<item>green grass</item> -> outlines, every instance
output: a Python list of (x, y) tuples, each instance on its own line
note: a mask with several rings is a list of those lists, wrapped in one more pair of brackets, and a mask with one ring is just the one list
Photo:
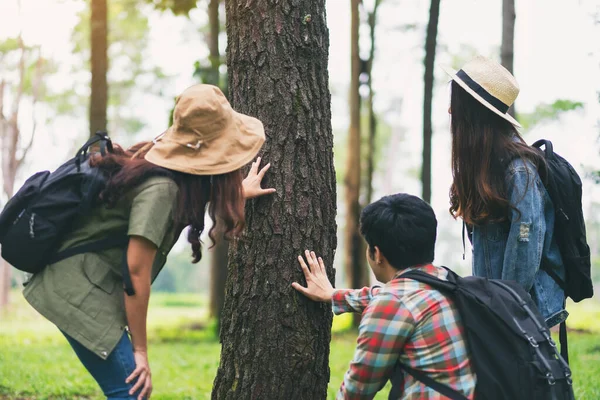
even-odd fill
[[(15, 301), (9, 312), (2, 315), (0, 325), (0, 399), (103, 399), (96, 384), (81, 365), (68, 345), (54, 326), (40, 317), (15, 293), (13, 297)], [(157, 294), (152, 297), (149, 320), (150, 354), (153, 371), (154, 399), (209, 399), (213, 381), (218, 367), (220, 346), (213, 333), (213, 325), (197, 321), (207, 321), (204, 298), (196, 295), (177, 295)], [(576, 399), (600, 400), (600, 328), (598, 324), (599, 303), (588, 302), (581, 305), (569, 305), (571, 325), (579, 329), (587, 328), (591, 333), (571, 333), (569, 337), (571, 364), (574, 374)], [(354, 351), (356, 335), (347, 330), (351, 320), (346, 316), (334, 318), (330, 360), (331, 378), (328, 390), (330, 400), (334, 398)], [(375, 399), (387, 399), (387, 387)]]

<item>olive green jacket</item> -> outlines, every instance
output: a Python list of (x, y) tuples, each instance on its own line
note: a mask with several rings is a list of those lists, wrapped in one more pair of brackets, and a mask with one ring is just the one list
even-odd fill
[[(120, 340), (127, 325), (124, 303), (122, 268), (123, 249), (112, 249), (103, 252), (80, 254), (48, 266), (41, 272), (32, 276), (24, 290), (24, 296), (33, 307), (65, 333), (105, 360)], [(159, 248), (152, 268), (152, 279), (156, 278), (166, 261), (167, 255), (177, 240), (173, 214), (177, 205), (178, 186), (170, 179), (165, 177), (154, 177), (148, 179), (123, 196), (113, 208), (101, 204), (87, 216), (78, 221), (62, 243), (60, 250), (105, 238), (110, 235), (144, 236)]]

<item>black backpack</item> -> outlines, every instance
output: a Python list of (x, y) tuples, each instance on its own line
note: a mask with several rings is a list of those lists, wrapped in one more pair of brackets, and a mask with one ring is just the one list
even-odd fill
[[(51, 173), (47, 171), (38, 172), (27, 180), (22, 187), (8, 202), (0, 214), (0, 233), (1, 255), (9, 264), (22, 271), (34, 274), (39, 272), (47, 266), (77, 254), (100, 251), (118, 247), (127, 247), (129, 237), (124, 233), (57, 252), (64, 236), (78, 217), (85, 216), (97, 203), (100, 193), (105, 186), (106, 179), (102, 171), (89, 165), (89, 148), (99, 143), (101, 155), (105, 155), (107, 151), (112, 152), (112, 142), (104, 132), (98, 132), (79, 149), (76, 156)], [(133, 294), (128, 268), (124, 258), (124, 281), (128, 294)]]
[[(474, 398), (480, 400), (574, 399), (570, 367), (558, 352), (550, 333), (530, 296), (516, 282), (490, 279), (472, 276), (463, 278), (448, 270), (447, 282), (421, 271), (408, 271), (401, 278), (413, 279), (426, 284), (448, 296), (458, 309), (464, 329), (472, 367), (477, 379)], [(392, 387), (389, 399), (398, 400), (403, 382), (403, 371), (410, 374), (419, 381), (453, 400), (466, 400), (465, 396), (451, 388), (435, 381), (421, 372), (398, 363), (391, 379)]]
[(532, 146), (540, 150), (544, 147), (544, 155), (548, 168), (548, 177), (544, 183), (555, 209), (555, 236), (565, 268), (566, 277), (564, 281), (551, 270), (541, 266), (557, 283), (565, 291), (565, 295), (577, 302), (593, 296), (593, 286), (591, 276), (591, 267), (590, 250), (587, 242), (585, 224), (582, 209), (582, 181), (570, 163), (554, 152), (552, 143), (547, 140), (538, 140)]

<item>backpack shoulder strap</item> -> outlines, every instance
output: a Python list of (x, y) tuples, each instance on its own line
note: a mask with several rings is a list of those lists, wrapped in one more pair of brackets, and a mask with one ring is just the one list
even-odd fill
[(437, 290), (452, 292), (452, 291), (456, 290), (456, 274), (448, 268), (444, 267), (448, 272), (447, 280), (442, 280), (434, 276), (429, 274), (422, 271), (414, 270), (409, 271), (401, 275), (400, 274), (400, 278), (406, 278), (411, 279), (427, 284)]
[(402, 381), (401, 370), (403, 370), (409, 374), (414, 378), (437, 392), (453, 400), (467, 400), (466, 396), (452, 388), (444, 384), (438, 382), (421, 372), (405, 365), (399, 362), (395, 370), (391, 379), (393, 386), (389, 396), (389, 400), (395, 400), (400, 398), (400, 386)]
[(132, 297), (135, 293), (129, 270), (127, 259), (127, 251), (129, 240), (128, 235), (124, 234), (122, 235), (111, 236), (94, 242), (86, 243), (82, 245), (69, 248), (57, 253), (48, 261), (48, 265), (53, 264), (76, 255), (86, 253), (98, 252), (114, 248), (124, 248), (122, 264), (122, 271), (124, 283), (124, 289), (127, 295)]
[(554, 155), (553, 146), (551, 141), (545, 139), (541, 139), (532, 144), (532, 147), (534, 147), (541, 150), (541, 147), (544, 146), (544, 149), (545, 157), (548, 158)]

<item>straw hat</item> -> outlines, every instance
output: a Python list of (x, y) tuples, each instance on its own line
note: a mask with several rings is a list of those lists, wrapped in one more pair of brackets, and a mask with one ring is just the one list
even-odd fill
[(455, 71), (450, 68), (442, 66), (445, 72), (458, 84), (483, 105), (501, 117), (518, 127), (522, 126), (511, 116), (507, 112), (509, 108), (514, 102), (518, 95), (520, 90), (517, 82), (514, 77), (508, 70), (498, 63), (492, 60), (482, 56), (477, 56), (464, 65), (461, 70)]
[(254, 159), (265, 140), (263, 124), (257, 119), (235, 112), (219, 88), (211, 85), (199, 84), (186, 89), (177, 99), (173, 115), (173, 125), (154, 141), (154, 145), (145, 156), (147, 161), (165, 168), (195, 175), (216, 175), (235, 171)]

